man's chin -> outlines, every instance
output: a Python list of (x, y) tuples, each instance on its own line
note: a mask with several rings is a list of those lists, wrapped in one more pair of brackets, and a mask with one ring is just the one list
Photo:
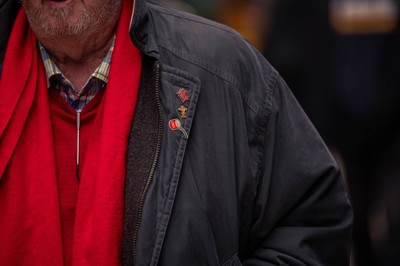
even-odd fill
[(37, 24), (35, 23), (31, 24), (31, 26), (36, 35), (39, 37), (47, 39), (61, 39), (72, 38), (80, 35), (85, 33), (85, 32), (89, 27), (90, 23), (86, 21), (78, 21), (58, 20), (52, 17), (41, 23)]
[[(39, 38), (53, 39), (57, 38), (62, 39), (74, 37), (84, 34), (90, 34), (94, 32), (100, 32), (104, 31), (104, 27), (111, 23), (112, 26), (118, 20), (111, 19), (116, 16), (117, 18), (121, 2), (116, 0), (108, 0), (104, 3), (100, 1), (97, 6), (90, 6), (90, 8), (84, 5), (79, 0), (43, 0), (39, 6), (35, 5), (36, 0), (22, 0), (25, 8), (28, 19), (32, 29)], [(119, 6), (115, 4), (119, 2)]]
[(54, 9), (58, 9), (61, 8), (61, 9), (65, 8), (69, 8), (73, 6), (75, 4), (76, 0), (45, 0), (43, 4), (46, 8)]

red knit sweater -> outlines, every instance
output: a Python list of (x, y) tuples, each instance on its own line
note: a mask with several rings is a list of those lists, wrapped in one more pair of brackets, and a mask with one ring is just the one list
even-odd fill
[[(76, 122), (76, 111), (69, 105), (65, 101), (55, 89), (50, 89), (50, 109), (53, 128), (53, 132), (55, 151), (57, 180), (59, 201), (63, 252), (64, 265), (72, 265), (72, 256), (74, 232), (75, 214), (79, 190), (79, 183), (76, 177)], [(80, 143), (80, 169), (84, 169), (84, 164), (87, 146), (91, 135), (94, 123), (104, 91), (102, 89), (96, 96), (83, 110), (81, 114)]]

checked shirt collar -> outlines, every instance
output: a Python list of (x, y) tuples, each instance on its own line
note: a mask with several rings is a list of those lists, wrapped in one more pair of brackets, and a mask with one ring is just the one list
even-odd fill
[(112, 44), (107, 54), (102, 62), (92, 74), (80, 92), (78, 92), (71, 82), (63, 74), (50, 57), (44, 46), (39, 43), (42, 58), (46, 73), (49, 88), (53, 88), (57, 90), (67, 103), (73, 107), (77, 111), (81, 111), (96, 95), (101, 89), (104, 89), (108, 81), (108, 75), (109, 73), (111, 60), (115, 42), (115, 35)]

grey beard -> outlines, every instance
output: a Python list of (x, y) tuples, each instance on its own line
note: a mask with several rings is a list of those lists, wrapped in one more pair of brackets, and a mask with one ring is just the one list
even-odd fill
[[(52, 17), (57, 19), (59, 23), (53, 24), (49, 23), (42, 11), (38, 8), (32, 5), (30, 1), (22, 0), (22, 2), (25, 8), (30, 25), (34, 32), (42, 36), (46, 36), (47, 39), (55, 39), (76, 37), (82, 34), (86, 34), (98, 30), (109, 21), (112, 21), (118, 13), (120, 2), (113, 0), (108, 0), (104, 5), (93, 10), (84, 10), (80, 15), (79, 20), (74, 23), (68, 22), (68, 19), (73, 11), (73, 7), (69, 7), (60, 9), (50, 9), (48, 13)], [(116, 1), (119, 4), (115, 4)]]
[(63, 9), (59, 10), (54, 10), (54, 16), (60, 19), (61, 24), (57, 26), (52, 25), (43, 20), (45, 19), (41, 18), (44, 31), (50, 36), (55, 38), (59, 38), (63, 36), (72, 37), (78, 36), (87, 30), (90, 26), (94, 27), (95, 26), (90, 24), (92, 24), (91, 18), (87, 12), (83, 13), (81, 19), (77, 23), (71, 24), (66, 23), (66, 18), (68, 18), (68, 14), (71, 12), (67, 9)]
[(72, 8), (54, 9), (49, 10), (54, 18), (57, 18), (59, 22), (55, 25), (48, 22), (46, 18), (41, 11), (33, 7), (28, 8), (26, 10), (30, 24), (34, 31), (39, 32), (44, 35), (48, 38), (52, 39), (70, 37), (74, 37), (79, 35), (86, 31), (90, 27), (94, 27), (92, 20), (88, 12), (84, 12), (81, 16), (78, 22), (72, 24), (67, 22), (68, 17), (72, 11)]

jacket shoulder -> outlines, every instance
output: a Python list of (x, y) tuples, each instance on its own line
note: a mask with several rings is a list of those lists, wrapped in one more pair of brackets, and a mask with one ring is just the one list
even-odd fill
[(160, 4), (149, 4), (156, 29), (156, 38), (159, 45), (170, 49), (176, 46), (183, 53), (189, 53), (209, 61), (214, 60), (217, 55), (222, 64), (230, 59), (237, 59), (231, 55), (239, 50), (245, 51), (252, 45), (243, 37), (233, 29), (227, 26), (211, 20), (195, 15), (176, 10)]
[(170, 62), (175, 62), (180, 59), (189, 64), (195, 65), (229, 82), (238, 89), (247, 103), (256, 113), (261, 114), (265, 111), (265, 97), (271, 93), (272, 88), (279, 76), (277, 72), (257, 49), (247, 40), (236, 31), (228, 26), (198, 16), (175, 10), (163, 5), (156, 3), (149, 3), (149, 11), (154, 24), (154, 31), (155, 40), (160, 50), (160, 59), (166, 59)]

